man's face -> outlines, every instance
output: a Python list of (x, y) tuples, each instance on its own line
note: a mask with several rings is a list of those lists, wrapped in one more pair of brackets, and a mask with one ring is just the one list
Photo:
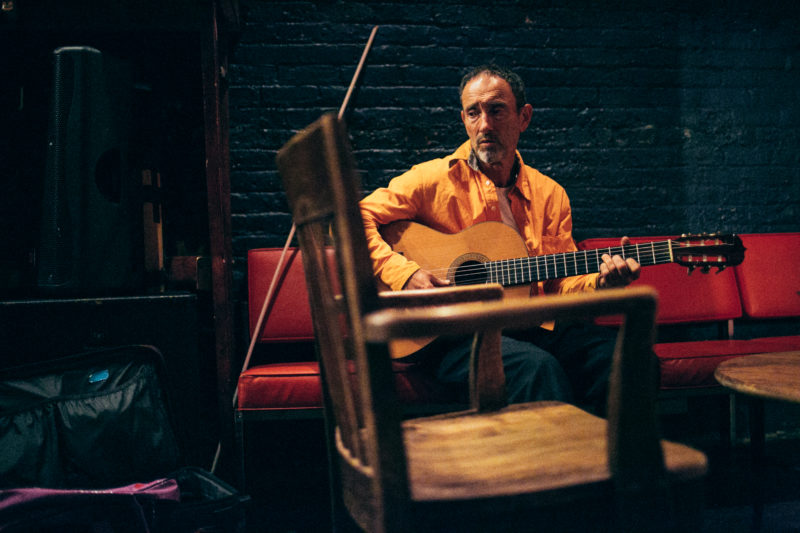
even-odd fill
[(531, 120), (532, 108), (529, 104), (524, 105), (518, 112), (515, 98), (508, 83), (501, 78), (484, 73), (466, 83), (461, 95), (462, 105), (461, 117), (471, 142), (471, 146), (480, 161), (487, 165), (493, 165), (513, 162), (519, 136), (527, 127)]

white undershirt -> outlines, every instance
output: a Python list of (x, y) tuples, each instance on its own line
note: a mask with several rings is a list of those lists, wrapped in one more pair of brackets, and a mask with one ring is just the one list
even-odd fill
[(519, 233), (518, 227), (515, 221), (510, 207), (509, 194), (514, 185), (506, 187), (496, 187), (498, 202), (502, 221), (507, 225), (513, 228)]

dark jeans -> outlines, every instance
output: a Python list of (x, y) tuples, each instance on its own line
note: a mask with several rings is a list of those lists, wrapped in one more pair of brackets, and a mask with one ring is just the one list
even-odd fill
[[(557, 325), (553, 332), (540, 328), (518, 332), (506, 332), (502, 339), (502, 352), (506, 381), (507, 396), (510, 403), (547, 400), (556, 400), (579, 405), (597, 414), (604, 415), (608, 386), (608, 381), (616, 338), (616, 331), (585, 322), (571, 322)], [(469, 361), (472, 338), (439, 338), (414, 356), (425, 358), (440, 381), (455, 385), (466, 394), (469, 376)]]

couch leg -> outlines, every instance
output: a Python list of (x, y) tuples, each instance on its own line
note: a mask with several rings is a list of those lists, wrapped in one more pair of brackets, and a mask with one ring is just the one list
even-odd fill
[(246, 493), (245, 466), (245, 459), (243, 417), (239, 411), (236, 411), (234, 417), (234, 432), (236, 448), (236, 458), (237, 462), (235, 476), (237, 486), (242, 493)]

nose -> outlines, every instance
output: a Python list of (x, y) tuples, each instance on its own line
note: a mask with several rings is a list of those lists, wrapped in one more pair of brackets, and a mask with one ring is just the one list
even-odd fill
[(494, 126), (492, 118), (488, 112), (483, 110), (480, 115), (478, 122), (478, 131), (482, 132), (491, 131), (494, 129)]

